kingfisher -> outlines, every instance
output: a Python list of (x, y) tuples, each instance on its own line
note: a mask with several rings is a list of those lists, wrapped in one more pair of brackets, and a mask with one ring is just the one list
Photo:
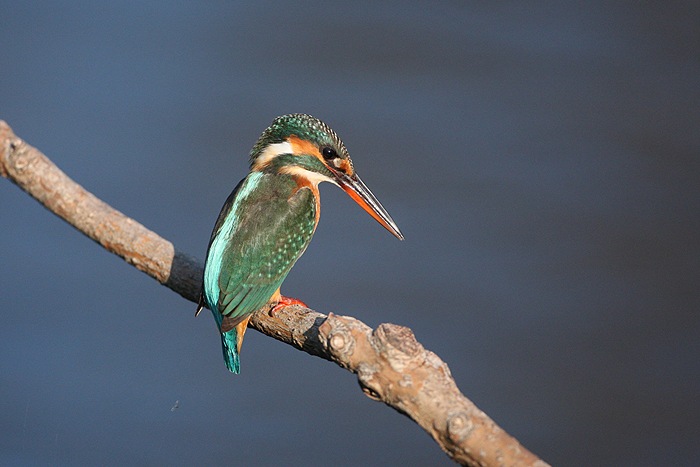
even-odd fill
[(211, 310), (220, 331), (225, 364), (232, 373), (240, 373), (240, 351), (247, 325), (253, 313), (265, 305), (272, 306), (270, 313), (289, 305), (307, 306), (299, 300), (281, 295), (279, 288), (295, 263), (306, 249), (318, 225), (320, 213), (319, 182), (330, 182), (341, 188), (379, 223), (400, 240), (405, 239), (393, 219), (358, 176), (344, 144), (333, 130), (319, 119), (305, 114), (290, 114), (277, 117), (262, 134), (250, 152), (250, 172), (234, 189), (222, 207), (210, 238), (205, 262), (202, 291), (195, 317), (205, 306)]

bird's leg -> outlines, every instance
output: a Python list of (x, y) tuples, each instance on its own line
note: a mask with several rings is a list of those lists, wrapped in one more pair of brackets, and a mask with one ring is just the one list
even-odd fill
[(269, 316), (274, 316), (277, 311), (284, 307), (289, 306), (295, 305), (307, 308), (309, 307), (303, 302), (295, 298), (283, 296), (280, 293), (279, 288), (273, 296), (271, 300), (272, 302), (277, 301), (277, 304), (273, 306), (269, 312)]
[(276, 312), (285, 307), (295, 305), (307, 308), (309, 307), (303, 302), (295, 298), (283, 296), (280, 296), (280, 300), (269, 312), (270, 316), (274, 316)]

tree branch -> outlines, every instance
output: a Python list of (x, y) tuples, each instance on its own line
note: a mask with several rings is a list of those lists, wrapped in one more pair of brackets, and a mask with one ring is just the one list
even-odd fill
[[(249, 325), (254, 329), (303, 351), (333, 362), (357, 375), (362, 390), (370, 398), (381, 401), (417, 422), (452, 459), (461, 464), (473, 466), (523, 465), (543, 466), (548, 465), (523, 447), (480, 410), (459, 391), (446, 364), (434, 353), (423, 348), (408, 328), (392, 324), (381, 324), (374, 330), (355, 318), (331, 314), (327, 315), (296, 306), (282, 308), (273, 318), (263, 309), (255, 313)], [(202, 263), (175, 248), (171, 243), (105, 203), (72, 180), (39, 151), (18, 138), (4, 121), (0, 120), (0, 175), (10, 180), (72, 226), (124, 260), (190, 301), (196, 302), (200, 291), (202, 272)]]

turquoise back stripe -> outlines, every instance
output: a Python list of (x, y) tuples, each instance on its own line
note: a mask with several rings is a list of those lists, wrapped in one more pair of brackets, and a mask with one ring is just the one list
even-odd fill
[(205, 292), (205, 298), (217, 321), (220, 327), (222, 317), (217, 308), (217, 304), (219, 299), (220, 290), (218, 282), (222, 266), (222, 260), (228, 239), (235, 230), (238, 219), (237, 213), (241, 203), (256, 187), (263, 174), (260, 172), (253, 172), (248, 175), (235, 198), (234, 203), (221, 228), (212, 242), (207, 260), (207, 267), (204, 274)]

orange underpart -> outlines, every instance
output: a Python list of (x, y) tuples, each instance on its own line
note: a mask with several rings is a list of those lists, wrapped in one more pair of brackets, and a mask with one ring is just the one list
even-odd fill
[(274, 316), (274, 314), (282, 308), (295, 305), (307, 308), (309, 307), (303, 302), (295, 298), (288, 297), (280, 295), (279, 301), (269, 312), (270, 316)]

